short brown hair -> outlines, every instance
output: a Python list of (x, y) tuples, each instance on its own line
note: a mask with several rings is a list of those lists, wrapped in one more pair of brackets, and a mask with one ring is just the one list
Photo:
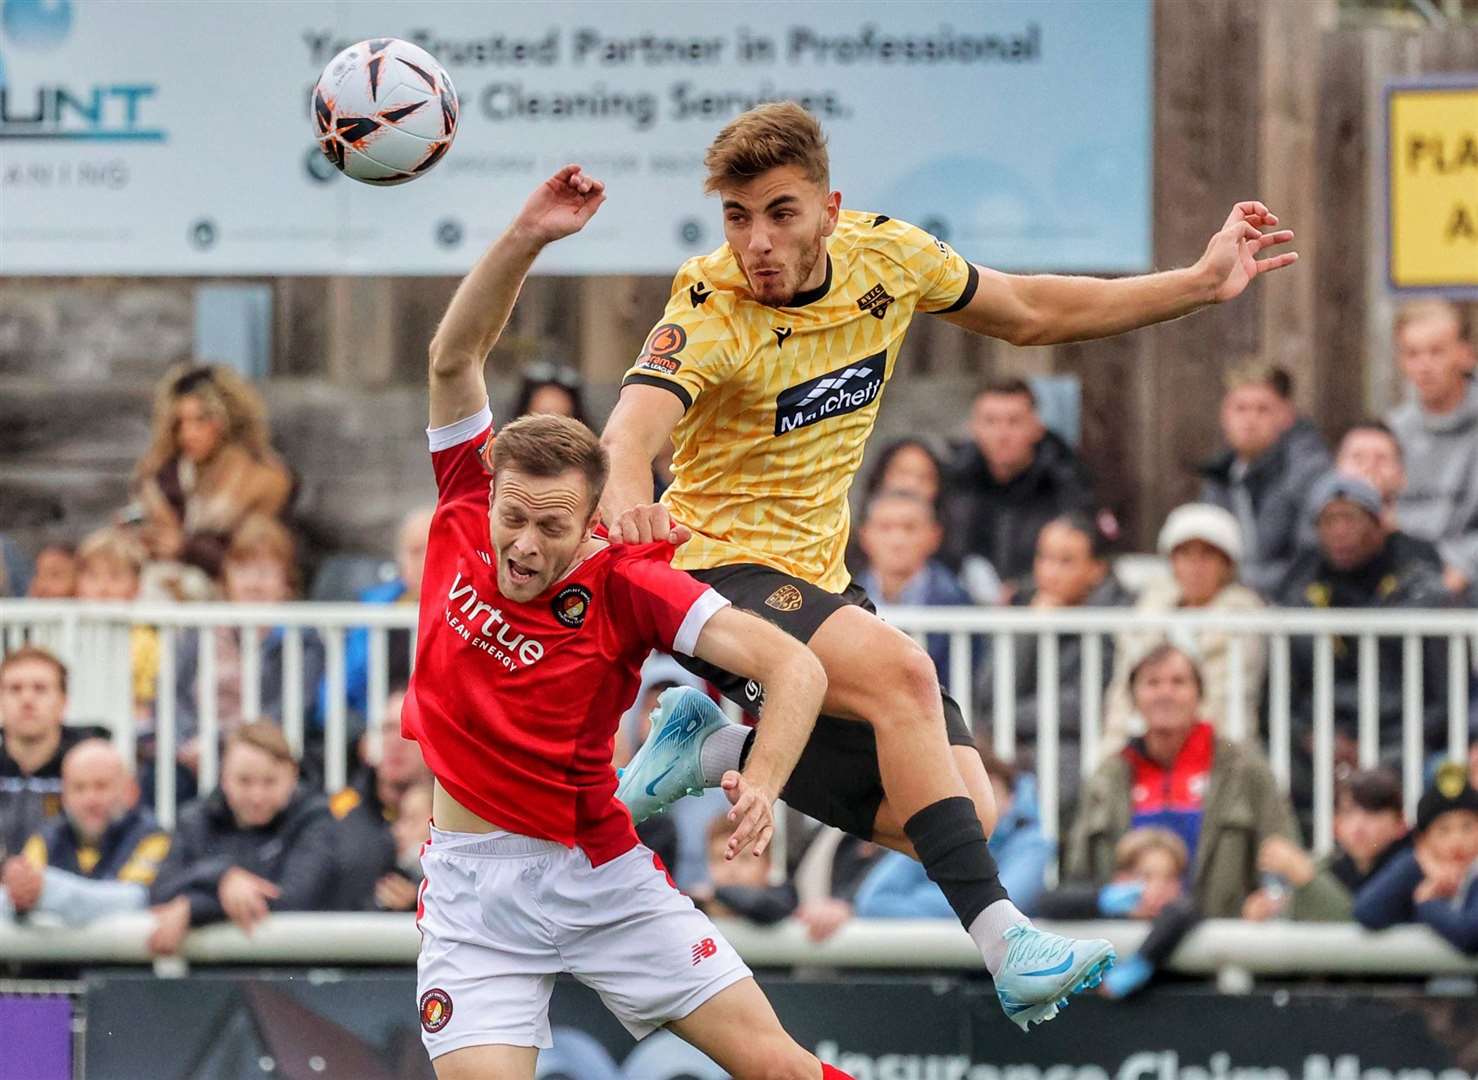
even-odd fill
[(1034, 411), (1038, 408), (1037, 398), (1030, 384), (1022, 378), (1011, 376), (1003, 376), (992, 379), (981, 386), (976, 392), (973, 401), (987, 396), (1018, 397), (1025, 398)]
[(115, 527), (105, 527), (88, 535), (79, 546), (76, 555), (79, 569), (95, 561), (99, 561), (130, 567), (135, 574), (140, 574), (147, 559), (147, 551), (139, 540), (129, 532)]
[(295, 594), (299, 584), (295, 542), (290, 531), (279, 520), (260, 514), (254, 514), (245, 519), (233, 533), (224, 557), (224, 562), (241, 562), (260, 557), (272, 558), (285, 569), (290, 588)]
[(1128, 684), (1131, 690), (1135, 687), (1141, 674), (1147, 669), (1158, 665), (1172, 656), (1179, 656), (1185, 659), (1191, 668), (1199, 696), (1204, 698), (1205, 692), (1204, 677), (1198, 660), (1185, 648), (1171, 641), (1161, 641), (1133, 663), (1128, 674)]
[(1294, 393), (1294, 382), (1291, 374), (1283, 366), (1262, 362), (1254, 362), (1235, 367), (1225, 375), (1223, 382), (1225, 390), (1229, 392), (1246, 386), (1264, 386), (1270, 389), (1285, 401), (1291, 401)]
[(68, 671), (66, 665), (53, 653), (45, 648), (27, 645), (10, 652), (0, 659), (0, 677), (11, 666), (22, 662), (37, 661), (49, 664), (56, 670), (62, 694), (66, 694), (68, 686)]
[(1423, 322), (1443, 320), (1451, 321), (1456, 327), (1460, 338), (1467, 338), (1467, 327), (1463, 312), (1455, 303), (1439, 298), (1426, 298), (1409, 302), (1401, 306), (1395, 317), (1393, 325), (1393, 337), (1398, 337), (1406, 327)]
[(1177, 872), (1183, 875), (1188, 867), (1189, 856), (1186, 844), (1177, 834), (1163, 827), (1139, 827), (1126, 832), (1120, 839), (1115, 848), (1115, 872), (1126, 872), (1132, 870), (1145, 853), (1155, 850), (1162, 850), (1169, 854), (1177, 864)]
[(591, 510), (599, 503), (609, 470), (608, 458), (596, 435), (585, 424), (571, 418), (549, 414), (520, 417), (501, 430), (483, 451), (483, 461), (496, 477), (498, 470), (509, 469), (537, 478), (554, 478), (574, 468), (583, 474), (590, 489)]
[(710, 145), (705, 155), (707, 174), (704, 191), (711, 195), (724, 187), (741, 184), (771, 169), (788, 165), (799, 165), (811, 181), (829, 188), (829, 158), (824, 134), (815, 117), (793, 100), (763, 104), (746, 111), (723, 128)]
[(227, 751), (234, 745), (243, 745), (252, 747), (263, 752), (278, 761), (296, 766), (297, 761), (280, 726), (269, 720), (258, 720), (242, 725), (227, 739), (226, 746)]

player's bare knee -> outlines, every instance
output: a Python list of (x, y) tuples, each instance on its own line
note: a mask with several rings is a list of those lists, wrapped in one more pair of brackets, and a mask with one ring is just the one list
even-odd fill
[(818, 1060), (786, 1037), (786, 1044), (763, 1050), (755, 1054), (752, 1063), (743, 1069), (733, 1073), (735, 1080), (815, 1080), (820, 1074), (820, 1065)]
[(940, 708), (940, 687), (931, 657), (914, 643), (910, 642), (876, 674), (876, 684), (880, 691), (876, 696), (877, 708), (873, 724), (898, 726), (923, 724), (935, 718)]

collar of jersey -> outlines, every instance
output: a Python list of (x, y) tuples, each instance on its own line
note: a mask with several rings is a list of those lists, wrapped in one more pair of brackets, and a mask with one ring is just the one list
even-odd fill
[(796, 293), (791, 304), (785, 306), (788, 308), (797, 308), (809, 305), (825, 297), (831, 288), (833, 277), (833, 267), (829, 252), (827, 252), (825, 276), (823, 282), (814, 289), (806, 290)]

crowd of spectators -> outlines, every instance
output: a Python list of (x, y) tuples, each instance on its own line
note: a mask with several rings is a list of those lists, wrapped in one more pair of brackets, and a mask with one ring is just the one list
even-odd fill
[[(1291, 789), (1282, 791), (1258, 748), (1269, 712), (1266, 641), (1212, 628), (1186, 639), (1138, 628), (1102, 638), (1096, 688), (1085, 680), (1082, 634), (1057, 634), (1055, 687), (1047, 686), (1033, 635), (1018, 635), (1007, 657), (985, 636), (972, 643), (970, 689), (982, 748), (991, 744), (999, 666), (1008, 663), (1014, 694), (1014, 761), (981, 750), (1001, 815), (990, 844), (1017, 904), (1048, 917), (1129, 918), (1152, 924), (1143, 946), (1105, 985), (1117, 997), (1144, 986), (1200, 917), (1425, 923), (1460, 948), (1478, 953), (1478, 799), (1468, 770), (1435, 762), (1448, 737), (1446, 640), (1423, 640), (1424, 746), (1434, 778), (1408, 835), (1399, 784), (1404, 683), (1401, 639), (1378, 637), (1376, 678), (1362, 680), (1356, 639), (1333, 639), (1337, 851), (1319, 862), (1304, 849), (1312, 787), (1316, 650), (1308, 635), (1290, 636)], [(1293, 379), (1278, 366), (1242, 367), (1227, 378), (1219, 419), (1225, 449), (1195, 469), (1200, 493), (1166, 517), (1156, 545), (1161, 573), (1130, 585), (1116, 570), (1117, 522), (1095, 499), (1092, 471), (1065, 436), (1046, 427), (1030, 383), (1010, 378), (987, 384), (969, 405), (968, 438), (954, 447), (916, 436), (881, 447), (861, 485), (849, 566), (877, 605), (1120, 608), (1130, 612), (1478, 607), (1478, 399), (1473, 350), (1454, 307), (1422, 301), (1397, 320), (1398, 361), (1410, 398), (1386, 417), (1355, 424), (1332, 449), (1295, 407)], [(300, 685), (287, 687), (283, 627), (186, 629), (173, 635), (177, 826), (163, 832), (140, 798), (157, 769), (155, 727), (164, 637), (138, 624), (129, 637), (139, 760), (127, 762), (97, 728), (67, 723), (67, 668), (51, 652), (25, 646), (0, 662), (0, 918), (51, 918), (74, 924), (114, 911), (153, 910), (155, 950), (174, 951), (192, 926), (226, 919), (248, 930), (273, 910), (413, 910), (430, 806), (430, 776), (416, 746), (399, 735), (399, 692), (372, 702), (370, 632), (345, 634), (343, 691), (355, 748), (345, 789), (322, 795), (323, 721), (329, 710), (325, 641), (311, 629), (298, 632)], [(36, 551), (26, 595), (40, 599), (278, 604), (305, 595), (305, 561), (293, 527), (294, 473), (272, 450), (265, 405), (247, 381), (221, 366), (172, 371), (157, 392), (152, 443), (135, 471), (130, 503), (107, 527)], [(949, 918), (949, 906), (915, 861), (807, 821), (792, 821), (785, 851), (767, 859), (723, 859), (724, 797), (711, 792), (643, 825), (642, 836), (707, 910), (769, 923), (793, 917), (820, 941), (854, 918)], [(397, 531), (392, 573), (343, 597), (367, 604), (416, 604), (432, 510), (409, 507)], [(579, 375), (560, 364), (535, 364), (527, 370), (514, 409), (587, 417)], [(662, 690), (696, 681), (668, 658), (653, 657), (615, 745), (618, 766), (639, 746)], [(1036, 762), (1044, 693), (1056, 700), (1062, 847), (1043, 832)], [(220, 752), (219, 786), (200, 791), (201, 695), (213, 697)], [(1381, 767), (1357, 769), (1360, 698), (1374, 692)], [(389, 632), (383, 685), (404, 686), (413, 653), (407, 632)], [(1082, 760), (1085, 693), (1102, 701), (1099, 757)], [(945, 689), (952, 677), (947, 634), (923, 639)], [(283, 729), (288, 699), (302, 702), (302, 747), (294, 748)], [(210, 635), (213, 686), (201, 686), (204, 636)]]

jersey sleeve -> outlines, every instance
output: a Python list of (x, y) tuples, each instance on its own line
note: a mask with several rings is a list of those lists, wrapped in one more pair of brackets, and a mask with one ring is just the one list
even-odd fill
[(917, 291), (917, 310), (927, 313), (944, 314), (960, 310), (966, 306), (975, 294), (979, 280), (979, 270), (947, 244), (919, 227), (892, 219), (884, 227), (881, 239), (893, 249), (889, 253), (910, 277)]
[(440, 503), (469, 494), (484, 494), (488, 489), (489, 475), (482, 462), (481, 452), (492, 435), (492, 418), (490, 408), (486, 403), (478, 413), (442, 427), (426, 429)]
[(621, 611), (623, 633), (634, 638), (649, 648), (692, 655), (702, 630), (714, 613), (729, 605), (729, 601), (710, 587), (670, 565), (673, 548), (665, 542), (649, 546), (624, 559), (613, 569), (609, 583), (615, 602), (611, 610)]
[(660, 323), (649, 334), (638, 357), (623, 378), (622, 385), (651, 385), (666, 389), (679, 398), (686, 410), (703, 391), (725, 381), (739, 348), (726, 311), (727, 297), (717, 294), (711, 283), (705, 282), (699, 260), (689, 260), (674, 278), (672, 293)]

